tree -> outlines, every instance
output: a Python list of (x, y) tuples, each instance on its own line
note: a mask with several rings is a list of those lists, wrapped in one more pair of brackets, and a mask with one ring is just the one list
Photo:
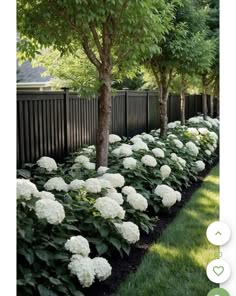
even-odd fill
[[(186, 87), (186, 83), (185, 74), (190, 72), (189, 70), (196, 62), (196, 67), (200, 63), (196, 59), (200, 57), (204, 59), (210, 55), (204, 55), (205, 49), (203, 45), (199, 44), (204, 41), (205, 32), (201, 32), (204, 30), (204, 16), (202, 11), (198, 11), (196, 2), (192, 0), (184, 0), (176, 3), (174, 11), (174, 17), (172, 30), (167, 33), (160, 45), (161, 51), (154, 55), (149, 61), (148, 65), (155, 77), (159, 90), (160, 125), (161, 129), (161, 136), (165, 138), (167, 131), (167, 125), (168, 121), (167, 112), (167, 104), (171, 83), (174, 77), (178, 72), (181, 73), (182, 94), (181, 97), (181, 110), (184, 110), (184, 95)], [(182, 122), (184, 122), (184, 114), (182, 114)]]
[(62, 54), (69, 52), (72, 54), (78, 51), (81, 47), (89, 60), (95, 67), (97, 71), (100, 85), (99, 89), (98, 112), (98, 120), (96, 154), (97, 156), (96, 164), (98, 168), (100, 165), (107, 166), (108, 162), (108, 141), (111, 113), (111, 89), (112, 71), (115, 64), (120, 69), (124, 68), (147, 53), (156, 51), (160, 37), (161, 39), (163, 33), (167, 31), (169, 22), (168, 5), (166, 5), (164, 0), (147, 0), (143, 1), (133, 0), (92, 0), (88, 1), (80, 0), (42, 0), (40, 1), (18, 0), (18, 29), (21, 34), (26, 36), (33, 42), (45, 47), (51, 46)]

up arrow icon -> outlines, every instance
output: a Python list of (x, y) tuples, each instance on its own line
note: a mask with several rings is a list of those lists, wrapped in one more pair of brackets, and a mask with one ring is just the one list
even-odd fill
[(215, 233), (215, 235), (219, 235), (217, 234), (221, 235), (223, 234), (219, 231)]

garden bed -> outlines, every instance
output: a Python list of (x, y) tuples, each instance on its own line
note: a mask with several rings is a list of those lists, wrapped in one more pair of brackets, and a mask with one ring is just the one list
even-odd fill
[(200, 185), (202, 178), (218, 159), (218, 142), (219, 120), (198, 116), (188, 120), (184, 127), (178, 122), (169, 123), (167, 137), (163, 139), (160, 135), (160, 130), (152, 130), (149, 134), (145, 133), (127, 139), (114, 135), (109, 135), (109, 167), (99, 167), (97, 171), (95, 165), (96, 154), (94, 146), (85, 147), (70, 155), (63, 164), (57, 164), (53, 158), (41, 157), (36, 164), (29, 164), (22, 170), (18, 170), (17, 191), (17, 225), (18, 255), (18, 296), (47, 295), (53, 296), (110, 295), (127, 275), (136, 269), (142, 257), (152, 242), (158, 239), (165, 227), (169, 224), (191, 196), (192, 192)]
[(155, 224), (153, 232), (148, 234), (142, 233), (140, 240), (137, 247), (132, 249), (129, 256), (122, 258), (118, 255), (108, 259), (112, 267), (112, 275), (104, 282), (96, 283), (88, 289), (83, 291), (86, 296), (110, 296), (116, 291), (119, 286), (129, 275), (137, 270), (143, 257), (152, 243), (157, 241), (160, 237), (162, 233), (169, 224), (173, 221), (176, 216), (190, 199), (193, 194), (201, 185), (204, 179), (208, 174), (213, 167), (218, 163), (219, 159), (216, 157), (212, 165), (207, 165), (204, 171), (199, 174), (197, 181), (188, 188), (182, 191), (182, 201), (172, 207), (170, 212), (161, 212), (158, 216), (159, 220)]

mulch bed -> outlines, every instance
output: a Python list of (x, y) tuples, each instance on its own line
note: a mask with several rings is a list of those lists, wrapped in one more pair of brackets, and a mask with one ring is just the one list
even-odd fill
[(131, 249), (130, 255), (126, 256), (122, 259), (119, 255), (114, 254), (113, 258), (108, 258), (109, 262), (112, 267), (112, 275), (105, 281), (100, 283), (96, 282), (89, 288), (83, 290), (82, 292), (87, 296), (111, 296), (117, 289), (121, 283), (131, 273), (137, 270), (142, 259), (151, 244), (152, 244), (158, 240), (165, 229), (174, 219), (179, 212), (184, 206), (191, 197), (194, 191), (200, 187), (203, 180), (206, 175), (208, 175), (209, 171), (217, 164), (219, 160), (215, 159), (214, 163), (210, 166), (206, 166), (205, 170), (198, 176), (198, 180), (195, 182), (188, 188), (182, 191), (182, 200), (171, 208), (171, 212), (160, 212), (158, 215), (158, 219), (159, 219), (154, 227), (154, 231), (148, 234), (142, 233), (140, 240), (137, 247)]

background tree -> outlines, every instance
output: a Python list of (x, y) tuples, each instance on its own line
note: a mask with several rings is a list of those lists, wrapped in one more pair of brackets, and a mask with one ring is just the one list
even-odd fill
[[(179, 72), (181, 76), (182, 85), (181, 98), (181, 110), (184, 111), (184, 94), (187, 87), (186, 82), (185, 75), (191, 71), (195, 70), (200, 64), (200, 59), (202, 59), (201, 65), (203, 66), (205, 62), (209, 63), (208, 59), (212, 48), (211, 44), (204, 43), (205, 34), (204, 30), (205, 22), (205, 18), (203, 10), (200, 11), (196, 1), (190, 0), (184, 0), (175, 4), (173, 26), (171, 30), (166, 34), (160, 45), (161, 51), (154, 55), (149, 61), (148, 65), (155, 77), (159, 92), (160, 124), (162, 137), (166, 137), (168, 119), (167, 114), (167, 107), (168, 99), (171, 83), (175, 75)], [(182, 122), (184, 122), (184, 114), (182, 111)]]
[(121, 69), (146, 54), (157, 50), (159, 40), (164, 32), (168, 31), (169, 23), (169, 7), (164, 0), (147, 0), (143, 1), (133, 0), (95, 0), (91, 1), (77, 0), (44, 0), (38, 1), (18, 0), (18, 29), (21, 34), (26, 36), (35, 43), (35, 41), (42, 46), (49, 47), (51, 46), (62, 54), (66, 52), (76, 53), (78, 49), (82, 48), (89, 60), (96, 68), (99, 80), (98, 121), (96, 153), (97, 157), (96, 163), (97, 167), (108, 165), (108, 140), (111, 115), (111, 84), (113, 67), (116, 65)]

